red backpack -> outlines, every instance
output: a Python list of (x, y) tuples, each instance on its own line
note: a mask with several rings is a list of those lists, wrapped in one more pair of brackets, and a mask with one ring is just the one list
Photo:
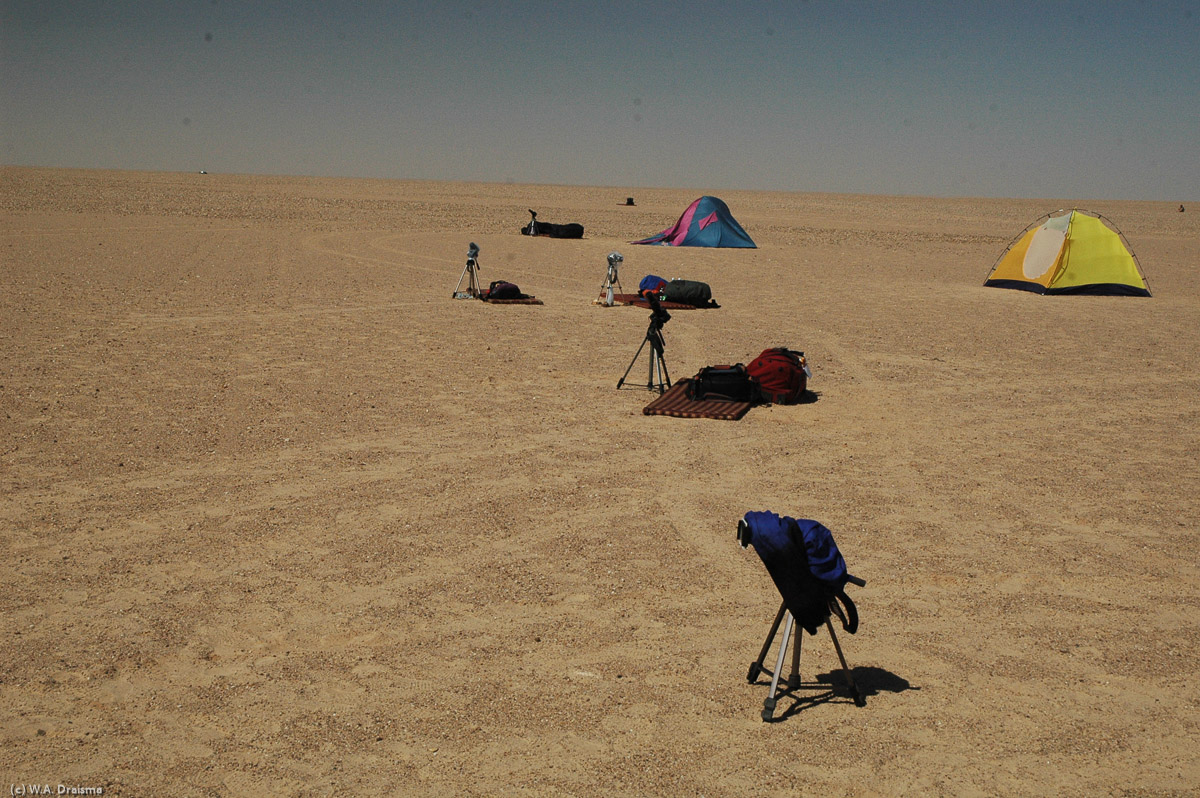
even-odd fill
[(747, 366), (747, 373), (757, 383), (763, 402), (789, 404), (797, 402), (806, 391), (809, 372), (803, 352), (780, 348), (768, 348)]

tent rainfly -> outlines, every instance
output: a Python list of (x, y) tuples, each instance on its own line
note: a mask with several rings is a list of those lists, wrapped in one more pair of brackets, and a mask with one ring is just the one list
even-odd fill
[(631, 243), (638, 244), (658, 244), (662, 245), (740, 248), (756, 248), (755, 243), (733, 216), (725, 202), (713, 196), (703, 196), (693, 202), (684, 212), (674, 226), (660, 233)]
[(1001, 255), (985, 282), (985, 286), (1020, 289), (1041, 294), (1073, 294), (1151, 296), (1139, 265), (1123, 237), (1106, 218), (1098, 214), (1073, 209), (1049, 214), (1026, 228)]

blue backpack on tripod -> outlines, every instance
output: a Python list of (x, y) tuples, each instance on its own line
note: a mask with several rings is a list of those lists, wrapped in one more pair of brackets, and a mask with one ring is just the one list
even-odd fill
[(845, 562), (829, 529), (814, 520), (793, 518), (769, 512), (747, 512), (739, 526), (738, 539), (742, 546), (753, 546), (779, 591), (788, 610), (799, 625), (812, 635), (832, 614), (837, 614), (846, 632), (855, 633), (858, 627), (858, 614), (854, 603), (845, 593), (846, 583), (865, 584), (848, 573)]

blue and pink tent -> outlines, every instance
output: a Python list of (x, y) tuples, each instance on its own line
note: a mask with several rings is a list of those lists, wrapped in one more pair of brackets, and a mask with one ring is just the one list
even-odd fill
[(703, 196), (692, 203), (685, 211), (674, 226), (656, 235), (631, 243), (638, 244), (656, 244), (677, 246), (729, 247), (734, 248), (756, 248), (755, 243), (732, 215), (726, 203), (714, 196)]

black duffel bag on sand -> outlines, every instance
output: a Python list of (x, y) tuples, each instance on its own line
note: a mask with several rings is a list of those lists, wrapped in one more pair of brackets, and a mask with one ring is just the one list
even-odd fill
[(664, 301), (673, 302), (700, 307), (713, 305), (711, 289), (707, 283), (689, 280), (675, 279), (670, 281), (661, 289), (660, 294)]
[(698, 401), (711, 400), (737, 402), (754, 402), (757, 396), (757, 389), (743, 364), (704, 367), (696, 374), (689, 386), (689, 398)]

